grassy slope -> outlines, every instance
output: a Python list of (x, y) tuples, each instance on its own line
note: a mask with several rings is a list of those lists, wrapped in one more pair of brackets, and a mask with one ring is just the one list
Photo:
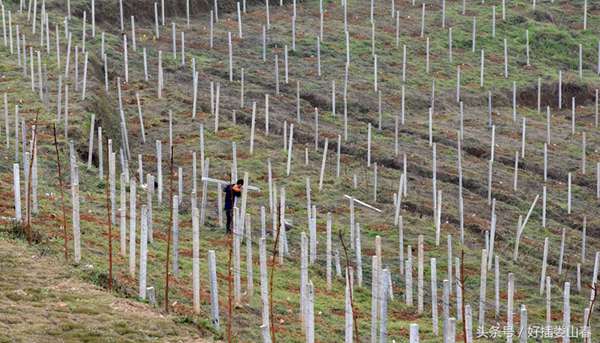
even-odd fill
[[(568, 107), (552, 116), (553, 143), (550, 148), (549, 209), (552, 215), (547, 229), (541, 228), (539, 206), (526, 230), (518, 266), (510, 261), (517, 215), (524, 214), (535, 194), (541, 192), (542, 143), (545, 136), (545, 116), (537, 114), (534, 103), (536, 77), (556, 83), (556, 68), (577, 69), (576, 43), (583, 43), (586, 52), (584, 80), (578, 80), (572, 71), (565, 75), (565, 79), (580, 85), (598, 86), (594, 68), (598, 15), (589, 16), (591, 30), (583, 34), (577, 29), (579, 13), (571, 4), (540, 4), (539, 12), (552, 13), (556, 24), (537, 20), (539, 14), (517, 0), (508, 7), (508, 22), (498, 20), (496, 38), (491, 38), (490, 7), (473, 4), (466, 18), (458, 14), (459, 3), (449, 3), (448, 20), (454, 28), (454, 64), (447, 65), (446, 33), (439, 28), (440, 9), (428, 10), (427, 33), (431, 36), (432, 73), (425, 76), (424, 64), (424, 39), (418, 37), (420, 9), (402, 3), (402, 42), (409, 46), (409, 67), (407, 76), (407, 124), (401, 128), (401, 151), (408, 153), (410, 196), (405, 200), (406, 243), (416, 247), (416, 234), (424, 234), (426, 242), (425, 285), (428, 290), (429, 257), (438, 257), (438, 281), (446, 274), (446, 248), (444, 243), (438, 249), (434, 242), (431, 216), (431, 153), (427, 144), (427, 109), (432, 77), (435, 76), (437, 88), (434, 139), (438, 142), (438, 176), (444, 193), (443, 234), (453, 234), (455, 252), (459, 250), (456, 202), (456, 104), (452, 101), (456, 63), (462, 63), (465, 106), (465, 156), (466, 267), (468, 269), (467, 299), (475, 309), (478, 297), (479, 252), (483, 240), (483, 231), (489, 229), (489, 210), (485, 204), (489, 131), (484, 127), (487, 121), (485, 89), (492, 90), (498, 102), (494, 109), (497, 137), (494, 195), (498, 199), (498, 237), (496, 250), (499, 252), (502, 264), (502, 290), (509, 271), (516, 274), (518, 303), (527, 303), (533, 322), (542, 323), (544, 314), (543, 299), (536, 294), (543, 237), (548, 235), (551, 241), (550, 261), (556, 267), (561, 227), (567, 227), (567, 279), (574, 283), (574, 268), (578, 258), (579, 232), (583, 214), (591, 215), (595, 207), (593, 173), (575, 175), (575, 215), (566, 216), (566, 170), (577, 172), (580, 132), (588, 129), (588, 166), (598, 160), (592, 147), (597, 146), (597, 137), (591, 129), (593, 108), (589, 101), (579, 111), (577, 138), (571, 139)], [(260, 25), (264, 22), (262, 8), (252, 8), (244, 18), (245, 40), (236, 40), (234, 51), (236, 68), (246, 67), (247, 98), (244, 110), (239, 110), (239, 83), (227, 81), (226, 31), (236, 31), (236, 23), (228, 16), (217, 27), (215, 50), (208, 50), (206, 20), (204, 16), (187, 31), (188, 67), (180, 67), (170, 58), (170, 28), (162, 29), (160, 41), (150, 40), (153, 31), (149, 25), (138, 25), (138, 40), (149, 39), (139, 44), (149, 47), (151, 82), (143, 82), (140, 50), (130, 56), (130, 81), (124, 94), (133, 154), (144, 153), (146, 172), (154, 172), (153, 140), (163, 139), (163, 152), (168, 136), (165, 130), (166, 109), (174, 109), (177, 154), (176, 164), (184, 167), (186, 189), (190, 189), (191, 155), (187, 151), (198, 149), (197, 125), (190, 125), (191, 76), (189, 59), (196, 57), (200, 72), (200, 119), (206, 122), (207, 157), (211, 158), (211, 176), (225, 178), (231, 158), (230, 140), (238, 142), (239, 171), (251, 171), (251, 178), (265, 190), (266, 168), (263, 161), (272, 158), (277, 185), (287, 187), (288, 215), (298, 227), (305, 227), (304, 178), (310, 176), (313, 182), (314, 201), (319, 206), (319, 232), (324, 232), (324, 213), (334, 212), (335, 229), (347, 230), (347, 205), (340, 195), (351, 193), (364, 200), (371, 199), (371, 170), (365, 169), (366, 122), (377, 124), (377, 97), (373, 90), (368, 5), (351, 3), (352, 61), (349, 96), (350, 138), (343, 146), (343, 172), (340, 179), (334, 179), (334, 156), (330, 154), (324, 192), (316, 194), (320, 152), (312, 152), (312, 107), (319, 106), (322, 137), (327, 136), (332, 142), (341, 133), (342, 122), (329, 114), (328, 90), (332, 78), (338, 83), (338, 114), (340, 113), (344, 54), (341, 11), (338, 3), (327, 3), (326, 32), (322, 48), (324, 76), (316, 78), (315, 37), (318, 27), (318, 4), (310, 2), (297, 8), (302, 19), (298, 22), (297, 52), (291, 53), (291, 85), (282, 86), (282, 97), (271, 96), (272, 133), (268, 138), (263, 134), (262, 93), (274, 93), (272, 63), (260, 63)], [(390, 308), (390, 338), (405, 337), (408, 323), (419, 321), (424, 339), (437, 340), (431, 337), (429, 314), (420, 317), (402, 303), (403, 281), (397, 272), (397, 234), (392, 224), (391, 193), (396, 189), (402, 162), (393, 160), (393, 116), (398, 113), (402, 49), (394, 48), (394, 23), (383, 7), (379, 9), (377, 53), (379, 54), (380, 84), (384, 99), (384, 132), (374, 130), (374, 159), (380, 162), (379, 205), (386, 210), (384, 217), (361, 210), (365, 283), (370, 284), (370, 256), (377, 233), (384, 238), (384, 262), (391, 267), (397, 295)], [(205, 257), (208, 248), (218, 250), (222, 316), (226, 307), (226, 243), (220, 231), (202, 230), (202, 316), (191, 315), (191, 233), (188, 206), (185, 202), (182, 213), (181, 276), (172, 289), (182, 321), (195, 321), (204, 330), (208, 327), (208, 296)], [(88, 263), (97, 267), (94, 272), (76, 267), (76, 275), (96, 281), (106, 268), (103, 184), (82, 166), (83, 266)], [(297, 322), (299, 273), (298, 229), (289, 233), (293, 259), (279, 267), (275, 278), (275, 316), (285, 341), (302, 341), (301, 329)], [(324, 244), (319, 245), (319, 264), (310, 269), (316, 288), (317, 340), (330, 341), (332, 336), (343, 337), (343, 285), (338, 279), (331, 293), (324, 286)], [(296, 143), (292, 178), (284, 178), (285, 153), (282, 150), (280, 132), (283, 120), (293, 121), (295, 111), (295, 79), (301, 79), (303, 123), (295, 123), (297, 141), (309, 145), (310, 168), (303, 167), (304, 150)], [(81, 152), (86, 152), (89, 111), (98, 108), (92, 105), (106, 101), (110, 110), (116, 108), (116, 95), (104, 100), (100, 80), (90, 82), (93, 96), (83, 103), (72, 97), (71, 137), (75, 138)], [(520, 127), (512, 122), (509, 97), (512, 81), (517, 81), (521, 102), (518, 115), (528, 117), (528, 156), (519, 175), (520, 191), (512, 192), (512, 159), (520, 140)], [(57, 225), (45, 226), (52, 219), (55, 223), (59, 213), (53, 178), (41, 181), (42, 209), (33, 226), (53, 238), (49, 242), (51, 251), (59, 251), (62, 244)], [(16, 99), (23, 99), (24, 112), (30, 121), (35, 110), (44, 106), (32, 100), (13, 61), (7, 57), (4, 65), (5, 89), (12, 105)], [(155, 209), (156, 227), (163, 232), (150, 249), (149, 283), (159, 288), (159, 301), (162, 301), (162, 265), (165, 257), (164, 225), (168, 223), (168, 211)], [(260, 303), (256, 292), (249, 305), (236, 310), (234, 328), (241, 341), (255, 341), (259, 336)], [(283, 44), (290, 44), (289, 7), (273, 7), (270, 51), (278, 52), (281, 60)], [(221, 116), (229, 117), (233, 109), (243, 125), (234, 126), (228, 118), (221, 118), (222, 130), (214, 135), (210, 115), (208, 81), (221, 82)], [(484, 46), (487, 60), (486, 88), (480, 91), (479, 82), (479, 54), (470, 52), (471, 16), (478, 15), (478, 46)], [(111, 25), (114, 23), (101, 24), (106, 29), (112, 84), (117, 74), (123, 78), (119, 42)], [(368, 336), (370, 324), (370, 289), (356, 289), (361, 335)], [(164, 50), (168, 86), (164, 100), (155, 98), (156, 49)], [(250, 101), (259, 101), (256, 150), (252, 157), (247, 149)], [(116, 257), (117, 278), (125, 294), (134, 296), (137, 282), (127, 275), (127, 259)], [(145, 146), (140, 143), (134, 98), (134, 89), (142, 95), (148, 136)], [(42, 170), (55, 174), (47, 128), (40, 137)], [(502, 37), (509, 38), (511, 60), (510, 79), (502, 78)], [(533, 67), (524, 67), (524, 30), (529, 27)], [(587, 262), (583, 265), (585, 280), (590, 280), (592, 255), (599, 243), (591, 236), (589, 242)], [(267, 194), (252, 199), (253, 227), (258, 228), (258, 204), (267, 204)], [(586, 296), (573, 298), (573, 322), (579, 322)], [(104, 129), (114, 123), (115, 112), (104, 113), (101, 118)], [(51, 81), (56, 82), (55, 58), (46, 58)], [(588, 233), (598, 232), (597, 218), (588, 218)], [(87, 40), (92, 56), (99, 50), (100, 40)], [(7, 198), (10, 196), (10, 174), (5, 174), (2, 180)], [(552, 266), (549, 271), (555, 285), (564, 279)], [(351, 190), (352, 173), (359, 175), (359, 189)], [(554, 316), (560, 318), (560, 302), (554, 302)], [(72, 27), (75, 33), (80, 30), (80, 21), (74, 17)], [(48, 121), (55, 116), (52, 111), (40, 113)], [(492, 300), (492, 282), (488, 279), (488, 300)], [(209, 228), (214, 227), (214, 212), (209, 213)], [(214, 189), (209, 194), (210, 204), (216, 204)], [(10, 172), (10, 163), (1, 165), (4, 172)], [(10, 161), (11, 152), (2, 152), (6, 161)], [(119, 131), (107, 130), (116, 139)], [(8, 216), (12, 205), (4, 205)], [(555, 297), (562, 291), (552, 290)]]
[(2, 232), (0, 243), (0, 267), (3, 272), (0, 278), (2, 293), (0, 297), (0, 305), (3, 309), (0, 319), (0, 342), (41, 342), (46, 341), (77, 342), (190, 342), (199, 340), (197, 330), (188, 325), (177, 324), (172, 317), (160, 314), (144, 304), (112, 295), (98, 287), (80, 280), (69, 265), (62, 265), (55, 257), (47, 256), (45, 249), (32, 248)]

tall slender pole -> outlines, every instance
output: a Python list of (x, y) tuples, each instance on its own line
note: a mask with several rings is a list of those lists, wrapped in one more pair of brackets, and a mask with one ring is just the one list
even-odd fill
[[(105, 173), (105, 192), (107, 213), (108, 233), (109, 266), (108, 285), (108, 290), (111, 291), (112, 289), (112, 278), (113, 280), (112, 273), (112, 233), (111, 206), (109, 192), (109, 173)], [(106, 137), (106, 156), (109, 156), (108, 151), (108, 137)]]
[(170, 251), (171, 237), (171, 233), (173, 222), (173, 164), (174, 148), (171, 144), (170, 159), (170, 173), (169, 177), (170, 181), (170, 193), (169, 198), (171, 202), (170, 207), (168, 232), (167, 235), (167, 246), (165, 266), (165, 310), (168, 314), (169, 310), (169, 297), (168, 299), (169, 291), (169, 261)]
[(26, 203), (27, 209), (27, 236), (29, 244), (33, 243), (32, 242), (31, 219), (32, 206), (31, 205), (32, 198), (31, 194), (32, 190), (32, 174), (35, 158), (37, 135), (37, 124), (38, 120), (39, 112), (37, 112), (33, 127), (31, 152), (32, 156), (29, 162), (29, 166), (24, 166), (28, 168), (27, 181), (27, 205)]
[[(352, 313), (355, 334), (354, 335), (356, 342), (360, 342), (359, 336), (358, 325), (356, 314), (354, 307), (353, 298), (352, 282), (350, 279), (348, 283), (349, 287), (349, 291), (350, 305)], [(346, 245), (345, 245), (341, 231), (338, 231), (338, 235), (343, 249), (344, 251), (346, 262), (346, 271), (347, 275), (350, 269), (348, 265), (348, 260), (349, 262), (348, 255)]]
[[(275, 268), (276, 264), (275, 260), (278, 250), (277, 248), (279, 244), (281, 230), (275, 230), (275, 226), (274, 225), (274, 229), (276, 233), (275, 239), (273, 245), (273, 254), (271, 262), (271, 271), (269, 277), (269, 316), (271, 335), (272, 343), (276, 343), (275, 329), (274, 325), (273, 306), (273, 285)], [(277, 212), (277, 206), (273, 206), (273, 211)], [(274, 201), (276, 201), (276, 197), (274, 197)]]
[(64, 190), (62, 174), (60, 160), (60, 156), (58, 146), (56, 131), (56, 125), (54, 122), (53, 126), (54, 146), (55, 146), (56, 158), (58, 173), (59, 184), (61, 197), (62, 219), (63, 232), (64, 248), (64, 257), (66, 261), (68, 258), (68, 238), (66, 224), (67, 226), (66, 219), (66, 212), (64, 198)]

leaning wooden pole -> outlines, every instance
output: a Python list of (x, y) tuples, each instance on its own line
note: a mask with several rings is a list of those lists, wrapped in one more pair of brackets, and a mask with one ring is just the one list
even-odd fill
[(66, 219), (66, 213), (64, 197), (64, 191), (62, 173), (61, 169), (60, 156), (58, 146), (56, 130), (56, 124), (53, 124), (53, 129), (54, 143), (56, 155), (56, 160), (58, 172), (58, 178), (61, 198), (62, 216), (63, 235), (64, 245), (64, 256), (65, 260), (68, 260), (68, 238), (66, 224), (67, 226)]
[(31, 218), (32, 202), (31, 191), (32, 193), (32, 176), (33, 166), (35, 158), (37, 125), (39, 113), (37, 111), (33, 127), (33, 133), (31, 150), (31, 157), (29, 162), (29, 166), (25, 166), (28, 168), (27, 183), (27, 202), (26, 206), (27, 210), (27, 215), (26, 232), (28, 243), (31, 244), (32, 242)]
[[(276, 343), (275, 328), (274, 324), (273, 307), (273, 283), (275, 270), (276, 260), (278, 249), (279, 242), (281, 229), (276, 230), (276, 234), (275, 239), (273, 246), (273, 251), (271, 263), (271, 269), (269, 283), (269, 315), (271, 335), (271, 339), (272, 343)], [(274, 211), (278, 211), (275, 208)]]
[[(354, 308), (353, 299), (352, 281), (350, 279), (348, 283), (348, 284), (350, 288), (349, 291), (350, 302), (352, 313), (355, 334), (354, 335), (354, 339), (356, 342), (360, 342), (359, 335), (357, 319), (356, 313)], [(349, 273), (349, 259), (347, 249), (342, 236), (341, 229), (338, 233), (339, 238), (345, 255), (346, 263), (346, 273)]]
[(170, 169), (169, 173), (170, 185), (170, 193), (169, 197), (170, 199), (170, 203), (169, 226), (167, 232), (167, 246), (165, 266), (165, 310), (168, 314), (169, 310), (169, 264), (171, 237), (171, 233), (173, 222), (173, 164), (174, 148), (175, 147), (171, 146), (170, 155)]
[[(112, 273), (112, 233), (111, 206), (109, 192), (109, 173), (105, 173), (105, 193), (107, 213), (108, 233), (108, 259), (109, 265), (108, 286), (108, 290), (111, 291), (112, 289), (112, 282), (113, 278)], [(106, 142), (105, 146), (106, 148), (105, 152), (107, 157), (109, 157), (108, 148), (108, 137), (106, 137)]]

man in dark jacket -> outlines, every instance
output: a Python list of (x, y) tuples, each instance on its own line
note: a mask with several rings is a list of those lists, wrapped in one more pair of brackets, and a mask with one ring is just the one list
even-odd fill
[(241, 179), (234, 184), (227, 185), (223, 190), (225, 194), (225, 203), (224, 207), (226, 214), (226, 233), (228, 234), (232, 232), (231, 230), (233, 217), (233, 209), (235, 205), (235, 198), (241, 196), (244, 181)]

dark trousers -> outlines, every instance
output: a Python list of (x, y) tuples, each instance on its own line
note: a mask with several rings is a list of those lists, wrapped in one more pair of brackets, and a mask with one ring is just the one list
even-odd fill
[(233, 216), (233, 209), (225, 209), (226, 217), (226, 233), (228, 234), (232, 232), (231, 230), (232, 226)]

